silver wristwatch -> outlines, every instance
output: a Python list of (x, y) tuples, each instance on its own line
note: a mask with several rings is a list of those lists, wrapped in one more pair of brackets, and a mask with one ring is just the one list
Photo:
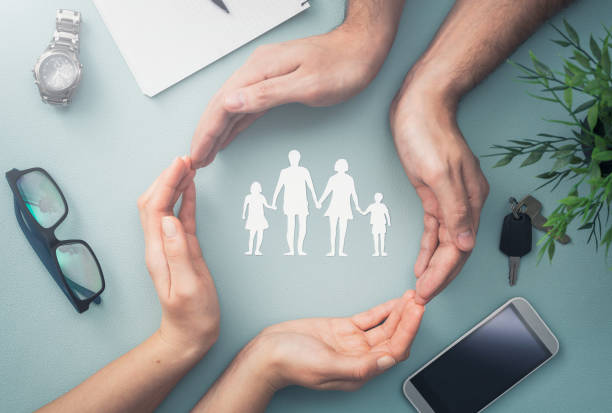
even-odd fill
[(81, 79), (82, 65), (78, 60), (79, 48), (79, 32), (81, 20), (81, 12), (59, 9), (56, 16), (56, 30), (49, 45), (37, 61), (33, 70), (35, 82), (38, 87), (43, 102), (58, 105), (68, 105)]

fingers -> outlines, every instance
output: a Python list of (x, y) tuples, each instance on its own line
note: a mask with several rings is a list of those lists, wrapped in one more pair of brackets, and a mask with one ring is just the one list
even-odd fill
[(172, 163), (154, 182), (139, 199), (138, 204), (145, 240), (145, 255), (148, 270), (160, 296), (169, 294), (170, 276), (162, 239), (161, 217), (165, 214), (171, 214), (173, 205), (183, 187), (188, 186), (193, 179), (188, 160), (184, 158), (176, 158)]
[(265, 114), (266, 111), (254, 114), (249, 114), (245, 115), (240, 121), (236, 123), (231, 131), (227, 135), (224, 139), (220, 150), (224, 150), (237, 136), (239, 134), (251, 125), (256, 120)]
[(264, 111), (277, 106), (298, 100), (302, 93), (302, 89), (299, 83), (299, 76), (294, 71), (289, 74), (276, 77), (268, 78), (254, 84), (239, 89), (232, 92), (225, 97), (224, 108), (228, 111), (234, 113), (256, 113)]
[(470, 254), (459, 250), (451, 242), (445, 242), (439, 246), (431, 259), (427, 268), (417, 281), (416, 286), (417, 295), (416, 300), (419, 304), (424, 304), (428, 302), (457, 276)]
[(415, 276), (418, 278), (422, 275), (426, 268), (438, 245), (438, 241), (439, 221), (432, 215), (426, 213), (424, 215), (424, 231), (421, 240), (420, 250), (416, 261), (414, 267)]
[(418, 331), (424, 311), (424, 306), (416, 303), (412, 296), (407, 301), (402, 312), (401, 318), (393, 335), (390, 339), (389, 346), (392, 355), (396, 361), (402, 361), (408, 357), (412, 342)]
[(329, 366), (333, 373), (339, 380), (353, 382), (364, 382), (394, 366), (397, 362), (395, 358), (390, 354), (383, 352), (372, 352), (357, 356), (338, 354), (332, 358)]
[[(211, 162), (225, 141), (227, 133), (232, 130), (232, 123), (236, 121), (237, 113), (243, 112), (244, 107), (254, 111), (256, 107), (263, 107), (262, 103), (269, 98), (280, 103), (279, 93), (283, 93), (283, 88), (286, 84), (277, 84), (275, 78), (281, 77), (295, 71), (299, 66), (300, 53), (296, 53), (290, 45), (280, 44), (261, 47), (256, 50), (244, 65), (240, 68), (227, 80), (218, 93), (214, 96), (201, 117), (194, 133), (191, 146), (191, 157), (194, 161), (194, 168), (200, 168)], [(250, 87), (259, 83), (262, 85)]]
[(398, 300), (399, 299), (393, 299), (368, 310), (364, 312), (357, 314), (352, 317), (352, 321), (361, 329), (365, 331), (377, 326), (387, 318), (391, 312)]
[(180, 221), (175, 216), (163, 216), (161, 223), (163, 234), (163, 246), (170, 273), (171, 281), (171, 289), (176, 291), (187, 274), (195, 274), (192, 263), (188, 247), (185, 231)]
[(468, 192), (459, 171), (454, 171), (455, 177), (448, 176), (441, 179), (432, 189), (439, 203), (440, 212), (454, 244), (462, 251), (469, 251), (473, 249), (475, 242), (475, 233), (472, 216), (471, 206), (468, 199)]
[(195, 235), (196, 231), (196, 222), (195, 218), (196, 206), (196, 195), (195, 184), (193, 180), (189, 181), (187, 188), (182, 192), (181, 205), (179, 212), (178, 217), (183, 225), (185, 232), (189, 234)]
[(163, 171), (154, 189), (151, 194), (147, 204), (148, 209), (158, 211), (171, 211), (174, 204), (180, 195), (179, 191), (188, 185), (188, 181), (183, 181), (184, 177), (189, 176), (193, 177), (193, 173), (182, 158), (176, 158), (173, 162), (170, 167)]

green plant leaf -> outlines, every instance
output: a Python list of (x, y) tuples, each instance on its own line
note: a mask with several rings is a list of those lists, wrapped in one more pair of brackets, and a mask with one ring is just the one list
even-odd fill
[(525, 140), (521, 140), (513, 139), (508, 141), (511, 142), (521, 146), (531, 146), (532, 144), (533, 143)]
[(591, 221), (580, 226), (578, 229), (579, 230), (591, 229), (593, 227), (593, 223)]
[(553, 40), (551, 41), (563, 47), (566, 47), (571, 45), (572, 44), (568, 42), (563, 40)]
[(539, 100), (547, 101), (550, 102), (557, 103), (557, 100), (543, 96), (538, 95), (528, 92), (527, 93), (528, 95)]
[(577, 205), (580, 201), (581, 198), (580, 198), (576, 196), (569, 196), (560, 200), (559, 201), (560, 204), (570, 207)]
[(580, 40), (578, 35), (575, 29), (568, 23), (566, 19), (562, 19), (567, 33), (570, 38), (574, 43), (578, 45), (580, 44)]
[(533, 63), (534, 67), (539, 74), (552, 74), (552, 72), (550, 68), (538, 60), (534, 53), (531, 51), (529, 51), (529, 54)]
[(514, 156), (513, 154), (508, 154), (501, 159), (495, 164), (492, 166), (495, 168), (504, 166), (508, 164), (513, 160)]
[(590, 128), (591, 131), (593, 131), (597, 123), (598, 119), (598, 115), (599, 105), (597, 104), (593, 104), (595, 105), (592, 105), (588, 112), (587, 117), (588, 124)]
[(575, 114), (579, 113), (590, 108), (593, 104), (597, 102), (597, 99), (592, 99), (590, 100), (585, 102), (575, 108), (573, 112)]
[(559, 85), (561, 86), (557, 86), (549, 88), (542, 89), (543, 92), (557, 91), (564, 90), (568, 89), (570, 87), (566, 85)]
[(608, 48), (605, 48), (602, 53), (602, 56), (600, 62), (601, 67), (604, 73), (609, 77), (611, 72), (610, 56), (609, 53)]
[(601, 58), (601, 49), (600, 49), (598, 44), (597, 43), (594, 39), (592, 35), (591, 34), (589, 44), (591, 52), (592, 52), (594, 57), (598, 60), (602, 59)]
[(555, 251), (555, 242), (551, 242), (548, 247), (548, 256), (550, 261), (552, 261)]
[(591, 69), (590, 63), (588, 58), (581, 52), (575, 49), (574, 54), (574, 59), (582, 66), (590, 71)]
[(565, 88), (563, 96), (564, 96), (564, 100), (570, 111), (571, 111), (572, 105), (572, 99), (573, 101), (572, 93), (572, 89), (570, 88)]
[(542, 157), (544, 153), (544, 148), (542, 147), (530, 153), (528, 157), (522, 162), (520, 166), (522, 167), (530, 165), (539, 161)]
[(595, 160), (603, 162), (612, 160), (612, 150), (608, 150), (606, 151), (601, 151), (595, 152), (595, 150), (591, 157)]
[(550, 171), (548, 172), (542, 173), (536, 176), (537, 178), (544, 179), (550, 179), (559, 175), (559, 172), (554, 171)]

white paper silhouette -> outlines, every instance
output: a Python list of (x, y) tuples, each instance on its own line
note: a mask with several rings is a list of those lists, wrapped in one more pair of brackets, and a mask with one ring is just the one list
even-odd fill
[(321, 207), (317, 200), (309, 170), (299, 165), (301, 154), (296, 150), (291, 150), (288, 155), (290, 166), (281, 171), (274, 193), (272, 201), (273, 208), (276, 208), (276, 201), (280, 192), (284, 187), (283, 202), (283, 211), (287, 218), (287, 235), (286, 237), (289, 250), (285, 255), (294, 255), (294, 242), (295, 220), (298, 216), (299, 228), (297, 245), (298, 255), (307, 255), (303, 250), (303, 245), (306, 234), (307, 217), (309, 213), (307, 195), (306, 189), (308, 188), (317, 208)]
[(335, 251), (336, 229), (339, 223), (340, 231), (338, 245), (338, 256), (347, 256), (344, 250), (345, 239), (348, 219), (352, 221), (353, 217), (351, 203), (351, 197), (358, 212), (362, 212), (359, 207), (358, 198), (355, 189), (353, 178), (346, 173), (348, 170), (348, 162), (344, 159), (338, 159), (335, 164), (334, 169), (337, 173), (330, 178), (318, 204), (322, 204), (331, 193), (331, 202), (324, 216), (329, 217), (330, 229), (330, 241), (331, 249), (327, 256), (335, 256)]
[[(375, 202), (367, 207), (366, 210), (361, 212), (364, 215), (370, 214), (370, 223), (372, 226), (372, 232), (374, 244), (374, 251), (373, 256), (387, 256), (385, 249), (385, 238), (387, 225), (391, 227), (391, 222), (389, 212), (387, 206), (381, 202), (384, 196), (380, 193), (375, 193), (374, 198)], [(379, 247), (379, 240), (380, 242), (380, 250)]]
[[(262, 255), (261, 250), (261, 246), (263, 239), (263, 231), (269, 227), (268, 221), (266, 220), (264, 212), (264, 206), (271, 209), (276, 209), (276, 207), (269, 205), (264, 196), (261, 194), (262, 190), (260, 182), (252, 182), (250, 189), (250, 194), (245, 197), (242, 214), (242, 220), (246, 219), (245, 229), (249, 230), (249, 248), (245, 255), (253, 255), (253, 243), (255, 235), (257, 234), (257, 240), (255, 252), (255, 255), (259, 256)], [(246, 215), (248, 208), (248, 218)]]

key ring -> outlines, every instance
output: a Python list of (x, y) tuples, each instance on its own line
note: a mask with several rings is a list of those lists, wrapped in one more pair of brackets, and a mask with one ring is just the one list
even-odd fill
[(527, 206), (523, 204), (519, 204), (516, 198), (510, 196), (509, 201), (511, 208), (512, 213), (515, 219), (520, 219), (519, 213), (524, 213), (524, 210)]

